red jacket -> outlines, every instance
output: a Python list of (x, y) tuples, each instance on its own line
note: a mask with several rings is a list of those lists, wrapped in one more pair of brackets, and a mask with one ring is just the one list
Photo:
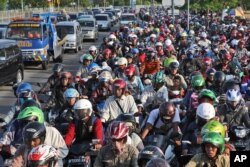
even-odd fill
[[(93, 133), (92, 139), (98, 139), (100, 140), (100, 144), (104, 143), (103, 142), (103, 128), (102, 124), (101, 119), (97, 118), (93, 126), (92, 135)], [(73, 140), (74, 140), (76, 134), (75, 130), (76, 132), (76, 127), (74, 121), (71, 121), (68, 128), (67, 134), (65, 136), (65, 141), (66, 145), (71, 145)]]

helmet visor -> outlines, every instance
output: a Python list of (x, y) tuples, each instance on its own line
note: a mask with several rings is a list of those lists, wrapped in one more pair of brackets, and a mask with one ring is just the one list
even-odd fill
[(75, 110), (76, 116), (76, 118), (80, 120), (87, 118), (90, 114), (91, 113), (90, 109), (77, 109)]

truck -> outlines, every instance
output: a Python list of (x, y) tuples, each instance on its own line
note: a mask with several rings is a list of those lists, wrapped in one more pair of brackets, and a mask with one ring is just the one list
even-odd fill
[(50, 61), (50, 58), (52, 58), (54, 62), (61, 62), (63, 61), (62, 57), (63, 49), (62, 47), (64, 40), (59, 41), (56, 30), (54, 24), (52, 24), (50, 19), (50, 15), (48, 14), (47, 19), (33, 18), (14, 18), (7, 27), (6, 38), (15, 40), (18, 42), (18, 46), (20, 47), (22, 52), (23, 60), (24, 65), (42, 65), (42, 69), (46, 70)]

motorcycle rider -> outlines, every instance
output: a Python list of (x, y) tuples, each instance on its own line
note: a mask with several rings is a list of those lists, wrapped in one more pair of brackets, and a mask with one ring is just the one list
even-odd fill
[(134, 99), (132, 95), (126, 94), (126, 83), (124, 80), (120, 79), (116, 79), (113, 84), (113, 95), (109, 97), (108, 98), (105, 102), (104, 108), (102, 113), (101, 118), (102, 122), (105, 122), (113, 120), (117, 118), (119, 114), (124, 113), (129, 113), (133, 114), (137, 113), (138, 110)]
[(193, 154), (199, 153), (200, 152), (199, 148), (202, 141), (202, 139), (201, 130), (204, 125), (215, 117), (215, 110), (211, 103), (202, 102), (198, 107), (196, 111), (196, 119), (192, 122), (191, 122), (187, 128), (187, 129), (183, 135), (183, 140), (187, 140), (191, 142), (192, 144), (192, 148), (189, 148), (189, 145), (184, 144), (182, 145), (183, 153), (184, 154), (188, 154), (186, 153), (190, 152)]
[(136, 76), (136, 69), (134, 65), (130, 65), (125, 69), (126, 79), (127, 89), (132, 96), (133, 96), (135, 100), (140, 99), (140, 97), (144, 89), (144, 87), (141, 80), (139, 76)]
[(173, 128), (173, 132), (174, 132), (178, 133), (179, 129), (178, 125), (180, 122), (179, 110), (175, 107), (173, 103), (169, 102), (163, 102), (158, 109), (155, 109), (151, 111), (147, 120), (147, 122), (141, 134), (141, 138), (144, 140), (149, 133), (163, 134), (166, 135), (170, 132), (171, 132), (170, 129)]
[[(12, 121), (7, 130), (7, 131), (3, 133), (3, 135), (0, 139), (0, 144), (1, 154), (4, 160), (14, 154), (17, 148), (15, 147), (23, 143), (22, 132), (23, 128), (30, 122), (32, 122), (36, 121), (42, 123), (44, 122), (44, 116), (42, 110), (41, 111), (38, 107), (32, 106), (28, 107), (27, 107), (21, 110), (16, 119)], [(6, 150), (10, 148), (12, 148), (10, 152)], [(2, 166), (1, 163), (0, 166)]]
[(244, 100), (243, 100), (241, 95), (240, 90), (236, 89), (229, 89), (226, 93), (226, 103), (224, 104), (218, 105), (217, 109), (218, 111), (217, 113), (219, 117), (221, 122), (227, 122), (228, 124), (228, 129), (231, 130), (230, 128), (231, 128), (234, 126), (246, 126), (248, 129), (250, 126), (250, 120), (248, 112), (248, 109), (245, 104)]
[(161, 103), (168, 101), (169, 97), (168, 96), (168, 90), (166, 86), (164, 84), (164, 80), (165, 76), (163, 71), (159, 71), (153, 76), (152, 83), (154, 83), (146, 87), (145, 88), (141, 96), (141, 101), (145, 109), (150, 110), (149, 112), (153, 109), (158, 108)]
[(119, 121), (124, 122), (129, 129), (129, 133), (128, 137), (127, 144), (131, 144), (140, 151), (144, 149), (144, 147), (143, 143), (141, 139), (138, 135), (139, 132), (138, 125), (134, 116), (135, 115), (129, 114), (121, 114), (117, 117), (116, 121)]
[(92, 55), (88, 54), (84, 54), (80, 57), (80, 61), (81, 65), (76, 73), (76, 82), (77, 82), (82, 78), (88, 78), (88, 71), (89, 73), (88, 68), (89, 64), (91, 64), (93, 60), (93, 59)]
[(27, 159), (28, 157), (28, 166), (31, 167), (42, 167), (40, 166), (47, 167), (54, 167), (58, 166), (57, 161), (57, 150), (52, 146), (44, 144), (42, 144), (35, 147), (29, 152)]
[(224, 84), (226, 77), (224, 73), (225, 72), (220, 71), (216, 71), (214, 75), (214, 77), (213, 84), (211, 86), (207, 87), (209, 89), (213, 91), (216, 95), (216, 96), (220, 96), (222, 93), (222, 85)]
[(53, 89), (59, 82), (60, 78), (60, 74), (64, 71), (64, 67), (63, 64), (59, 63), (58, 63), (54, 64), (54, 65), (52, 69), (53, 73), (51, 76), (50, 75), (47, 81), (40, 90), (39, 93), (42, 93), (47, 90), (53, 90)]
[(118, 78), (126, 80), (124, 79), (126, 79), (125, 70), (128, 64), (128, 62), (126, 58), (124, 57), (120, 57), (117, 62), (118, 67), (114, 69), (113, 73), (113, 75), (114, 73), (113, 78)]
[(230, 161), (228, 156), (222, 154), (224, 150), (225, 146), (224, 138), (219, 135), (218, 133), (214, 132), (209, 132), (205, 134), (202, 139), (202, 147), (203, 153), (196, 154), (190, 161), (186, 166), (187, 167), (203, 167), (204, 165), (214, 167), (229, 167), (230, 165)]
[(57, 149), (58, 165), (59, 166), (63, 166), (63, 162), (62, 159), (66, 157), (68, 153), (68, 149), (60, 133), (57, 129), (53, 127), (47, 126), (43, 123), (37, 122), (31, 122), (25, 126), (22, 133), (24, 142), (21, 146), (19, 146), (15, 154), (12, 162), (11, 167), (19, 167), (26, 166), (27, 164), (28, 159), (27, 159), (29, 151), (33, 148), (41, 144), (46, 144), (52, 146)]
[(55, 87), (49, 100), (47, 104), (48, 107), (54, 106), (55, 109), (59, 109), (62, 108), (66, 101), (65, 97), (64, 96), (64, 92), (69, 88), (74, 87), (70, 84), (72, 84), (73, 77), (71, 73), (69, 72), (63, 72), (60, 77), (60, 83)]
[(94, 62), (96, 60), (97, 56), (97, 50), (96, 46), (93, 45), (89, 47), (89, 53), (93, 58)]
[(114, 121), (109, 125), (108, 130), (109, 137), (110, 143), (103, 147), (101, 149), (98, 154), (96, 159), (95, 160), (94, 167), (115, 167), (119, 166), (128, 167), (134, 166), (132, 167), (138, 167), (137, 161), (138, 157), (138, 152), (136, 148), (130, 145), (126, 144), (127, 140), (127, 137), (129, 133), (129, 130), (125, 123), (117, 121)]
[(208, 88), (212, 86), (213, 84), (214, 78), (214, 74), (215, 76), (216, 70), (214, 68), (210, 68), (206, 70), (206, 75), (205, 84), (206, 88)]
[(67, 133), (65, 136), (65, 142), (67, 146), (78, 143), (85, 142), (91, 143), (92, 138), (93, 139), (99, 139), (99, 144), (96, 144), (95, 147), (96, 149), (100, 149), (102, 145), (103, 139), (103, 129), (101, 120), (94, 115), (92, 105), (90, 101), (86, 99), (79, 99), (75, 104), (73, 108), (74, 109), (74, 113), (75, 119), (70, 122)]
[(164, 155), (162, 151), (159, 147), (150, 145), (145, 147), (144, 148), (144, 149), (139, 152), (138, 159), (138, 163), (139, 167), (145, 167), (148, 161), (150, 161), (152, 159), (159, 158), (163, 158), (164, 160)]

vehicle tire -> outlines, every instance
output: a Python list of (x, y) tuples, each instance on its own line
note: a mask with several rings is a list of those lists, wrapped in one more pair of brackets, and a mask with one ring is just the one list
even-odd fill
[(42, 68), (43, 70), (47, 70), (48, 68), (48, 60), (44, 61), (42, 63)]
[(22, 82), (23, 78), (23, 71), (20, 69), (19, 68), (16, 74), (16, 77), (14, 83), (14, 84)]

